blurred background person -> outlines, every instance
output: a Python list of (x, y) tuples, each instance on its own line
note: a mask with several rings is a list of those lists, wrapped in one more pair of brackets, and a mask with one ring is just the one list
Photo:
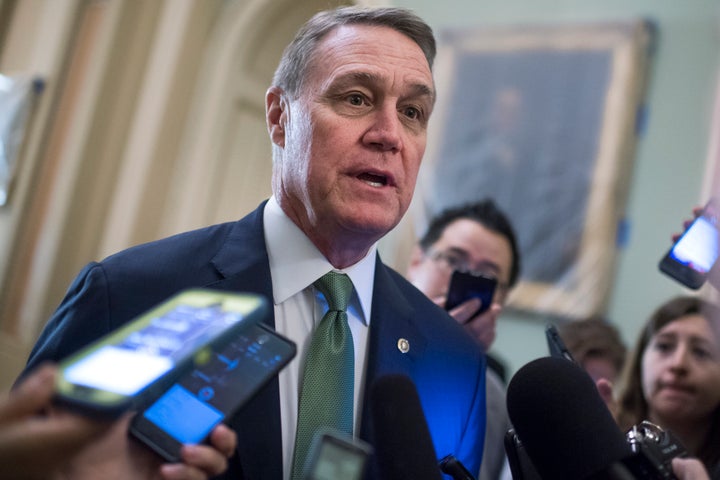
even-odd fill
[[(426, 232), (414, 248), (406, 276), (417, 287), (437, 304), (444, 307), (452, 274), (456, 270), (478, 274), (497, 279), (497, 285), (491, 304), (486, 311), (476, 314), (481, 305), (479, 299), (471, 299), (457, 306), (449, 312), (454, 319), (465, 326), (467, 330), (481, 345), (487, 353), (495, 340), (497, 319), (502, 311), (510, 291), (517, 281), (520, 269), (520, 256), (513, 227), (509, 220), (490, 198), (445, 210), (432, 219)], [(505, 455), (503, 440), (510, 425), (505, 402), (505, 384), (499, 362), (488, 355), (488, 368), (486, 377), (487, 393), (487, 423), (485, 444), (479, 480), (495, 480), (501, 478), (511, 478)]]
[(621, 338), (617, 328), (601, 317), (591, 317), (586, 319), (564, 323), (558, 327), (558, 332), (569, 351), (577, 363), (581, 365), (589, 374), (596, 383), (599, 378), (604, 378), (614, 384), (621, 374), (625, 360), (627, 349)]
[(674, 433), (692, 456), (699, 458), (707, 468), (713, 480), (720, 479), (720, 309), (714, 304), (694, 296), (681, 296), (672, 299), (663, 304), (654, 312), (641, 332), (623, 374), (623, 388), (620, 393), (618, 419), (621, 428), (628, 429), (644, 420), (648, 420)]

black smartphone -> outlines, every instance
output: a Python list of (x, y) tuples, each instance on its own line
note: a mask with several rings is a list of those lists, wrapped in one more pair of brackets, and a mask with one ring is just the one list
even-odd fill
[(263, 324), (255, 324), (237, 334), (224, 348), (214, 351), (209, 362), (188, 373), (153, 403), (134, 417), (130, 427), (131, 434), (147, 445), (169, 462), (180, 462), (180, 447), (186, 443), (196, 444), (204, 442), (213, 428), (240, 408), (296, 355), (296, 344)]
[(473, 317), (488, 310), (491, 304), (497, 285), (497, 279), (490, 277), (463, 272), (456, 270), (452, 273), (447, 297), (444, 308), (448, 311), (468, 300), (472, 298), (479, 298), (481, 302), (481, 307), (470, 317)]
[(573, 357), (560, 336), (554, 324), (547, 324), (545, 331), (550, 356), (559, 358), (563, 358), (576, 363)]
[(323, 429), (316, 434), (313, 440), (307, 460), (304, 480), (359, 480), (363, 478), (368, 459), (372, 451), (370, 445), (360, 440), (329, 429)]
[(698, 289), (705, 283), (708, 273), (717, 261), (718, 255), (718, 205), (716, 199), (711, 199), (705, 206), (702, 211), (663, 257), (659, 263), (659, 270), (691, 289)]
[(267, 301), (259, 295), (231, 293), (213, 290), (193, 289), (181, 292), (118, 329), (61, 361), (55, 389), (55, 401), (84, 413), (116, 416), (129, 409), (138, 408), (145, 402), (162, 392), (178, 378), (198, 364), (208, 362), (212, 348), (224, 345), (240, 330), (263, 319), (269, 312)]

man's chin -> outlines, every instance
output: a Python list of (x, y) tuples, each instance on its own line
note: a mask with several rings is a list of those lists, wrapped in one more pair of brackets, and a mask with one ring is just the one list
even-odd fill
[(345, 222), (347, 228), (352, 231), (379, 239), (393, 229), (400, 221), (403, 216), (396, 212), (396, 209), (389, 209), (376, 206), (365, 206), (361, 205), (349, 212)]

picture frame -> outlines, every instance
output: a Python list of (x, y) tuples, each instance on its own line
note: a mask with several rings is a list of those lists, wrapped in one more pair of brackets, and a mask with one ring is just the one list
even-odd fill
[(522, 257), (520, 280), (508, 300), (508, 309), (571, 319), (600, 314), (606, 309), (618, 248), (622, 239), (624, 213), (637, 141), (643, 130), (644, 98), (656, 27), (644, 18), (623, 21), (582, 24), (488, 27), (446, 31), (440, 34), (437, 61), (434, 69), (438, 95), (418, 184), (420, 201), (413, 202), (413, 222), (417, 232), (423, 232), (429, 218), (446, 208), (490, 197), (507, 214), (515, 228)]

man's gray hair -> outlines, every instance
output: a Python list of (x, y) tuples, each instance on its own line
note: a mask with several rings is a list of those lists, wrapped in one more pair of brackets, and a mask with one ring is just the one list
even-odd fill
[(318, 43), (331, 31), (342, 25), (356, 25), (383, 26), (391, 28), (405, 35), (415, 42), (423, 52), (431, 70), (436, 53), (436, 42), (431, 28), (419, 17), (408, 9), (393, 7), (367, 7), (349, 6), (320, 12), (315, 15), (301, 27), (293, 41), (285, 49), (273, 78), (273, 85), (281, 88), (292, 98), (296, 98), (301, 90)]

